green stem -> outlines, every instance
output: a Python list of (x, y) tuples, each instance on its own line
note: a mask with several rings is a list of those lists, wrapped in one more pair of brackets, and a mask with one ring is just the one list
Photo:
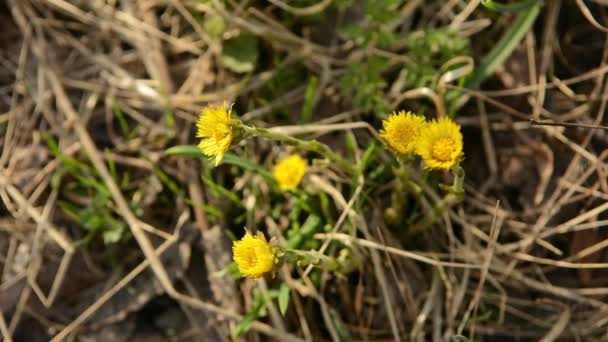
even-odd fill
[(462, 197), (464, 196), (464, 180), (465, 174), (464, 170), (460, 165), (456, 165), (453, 170), (454, 178), (453, 184), (450, 191), (456, 195)]
[(385, 210), (385, 218), (390, 225), (397, 225), (403, 222), (405, 212), (408, 206), (408, 195), (411, 193), (418, 196), (417, 184), (411, 181), (409, 174), (409, 164), (411, 163), (411, 159), (402, 157), (397, 154), (397, 159), (399, 163), (399, 167), (394, 170), (395, 176), (395, 185), (391, 192), (391, 206)]
[(295, 263), (299, 266), (304, 267), (311, 265), (317, 267), (326, 271), (336, 271), (340, 269), (340, 264), (337, 259), (325, 255), (316, 251), (305, 251), (294, 249), (285, 249), (285, 261), (291, 263)]
[(444, 197), (444, 198), (437, 202), (430, 212), (422, 219), (409, 228), (406, 232), (406, 238), (417, 234), (436, 222), (436, 221), (440, 219), (449, 208), (461, 202), (464, 197), (464, 178), (465, 174), (463, 169), (460, 165), (456, 165), (453, 170), (454, 178), (452, 186), (447, 187), (448, 192)]
[(334, 152), (326, 145), (321, 143), (316, 140), (304, 140), (296, 138), (268, 129), (245, 125), (241, 123), (240, 125), (246, 137), (247, 136), (252, 136), (265, 138), (282, 142), (296, 147), (297, 148), (308, 151), (318, 153), (324, 156), (338, 168), (349, 175), (354, 175), (356, 172), (356, 167), (350, 162)]
[(283, 262), (294, 263), (301, 267), (305, 267), (311, 265), (325, 271), (334, 272), (341, 274), (347, 274), (355, 270), (360, 267), (361, 261), (360, 256), (352, 250), (347, 248), (342, 248), (338, 254), (338, 257), (331, 257), (314, 250), (309, 251), (305, 251), (294, 249), (285, 249)]

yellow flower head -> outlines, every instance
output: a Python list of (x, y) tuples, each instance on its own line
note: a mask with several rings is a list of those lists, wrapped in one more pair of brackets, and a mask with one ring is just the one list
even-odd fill
[(383, 126), (384, 130), (380, 132), (380, 135), (392, 149), (401, 154), (406, 155), (415, 153), (416, 143), (422, 129), (425, 125), (425, 117), (408, 112), (400, 111), (400, 112), (392, 114), (388, 119), (383, 121)]
[(214, 160), (214, 165), (217, 166), (221, 161), (228, 150), (231, 146), (234, 138), (234, 133), (231, 118), (231, 108), (227, 110), (225, 103), (217, 106), (208, 106), (202, 109), (201, 114), (197, 123), (197, 138), (203, 138), (198, 146), (203, 154)]
[(463, 159), (463, 137), (460, 131), (460, 126), (450, 119), (446, 117), (442, 117), (427, 124), (421, 133), (416, 148), (417, 153), (421, 156), (425, 163), (425, 168), (430, 169), (442, 169), (446, 170), (450, 169)]
[(244, 236), (241, 240), (233, 242), (233, 258), (238, 267), (241, 274), (256, 279), (273, 270), (278, 259), (276, 251), (272, 243), (267, 242), (263, 233), (259, 232), (254, 237), (247, 229)]
[(294, 190), (300, 183), (307, 169), (307, 164), (305, 160), (298, 155), (292, 155), (280, 161), (273, 169), (272, 173), (279, 186), (282, 191)]

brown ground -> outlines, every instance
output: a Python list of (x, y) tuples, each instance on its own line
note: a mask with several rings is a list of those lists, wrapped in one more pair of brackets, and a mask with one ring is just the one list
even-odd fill
[[(0, 335), (7, 341), (77, 340), (82, 341), (225, 341), (241, 328), (243, 340), (358, 340), (595, 341), (608, 340), (608, 282), (605, 227), (608, 223), (608, 135), (604, 116), (608, 99), (608, 21), (605, 0), (545, 0), (539, 16), (507, 59), (482, 78), (481, 87), (460, 81), (478, 68), (521, 13), (492, 12), (475, 1), (349, 1), (10, 0), (0, 3)], [(410, 178), (422, 187), (421, 195), (400, 195), (393, 157), (378, 144), (358, 182), (325, 165), (313, 165), (299, 194), (276, 194), (263, 175), (287, 148), (262, 139), (248, 140), (233, 149), (233, 159), (215, 168), (203, 159), (168, 156), (163, 152), (174, 145), (195, 144), (194, 124), (202, 106), (223, 101), (235, 102), (234, 110), (245, 123), (265, 127), (295, 125), (301, 139), (318, 139), (349, 159), (358, 160), (375, 139), (362, 121), (379, 130), (385, 112), (407, 108), (431, 116), (454, 112), (465, 136), (465, 190), (463, 201), (433, 215), (443, 193), (436, 184), (451, 181), (451, 175), (425, 174), (416, 163)], [(298, 246), (303, 249), (319, 248), (323, 240), (342, 238), (345, 244), (332, 243), (325, 253), (335, 255), (347, 245), (361, 258), (355, 271), (345, 276), (292, 267), (257, 282), (216, 274), (231, 264), (231, 237), (241, 237), (245, 225), (291, 241), (308, 223), (312, 230)], [(438, 44), (413, 46), (406, 37), (447, 27), (456, 30), (458, 39), (443, 35)], [(286, 315), (281, 315), (277, 298), (281, 286), (291, 289)], [(406, 231), (429, 215), (437, 220), (414, 235)], [(385, 214), (398, 200), (403, 214), (394, 220)], [(409, 80), (427, 64), (429, 81)], [(382, 58), (387, 66), (374, 73), (373, 58)], [(347, 235), (321, 235), (327, 226)], [(460, 40), (467, 42), (463, 49), (445, 47)], [(242, 317), (258, 319), (246, 330)], [(469, 100), (457, 107), (450, 95)], [(539, 125), (529, 120), (571, 125)], [(337, 129), (332, 123), (351, 123)], [(353, 34), (347, 27), (364, 28)], [(454, 93), (462, 85), (471, 89)]]

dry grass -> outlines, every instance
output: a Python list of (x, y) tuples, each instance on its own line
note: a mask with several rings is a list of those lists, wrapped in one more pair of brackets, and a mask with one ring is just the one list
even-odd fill
[[(354, 0), (349, 7), (337, 7), (337, 1), (208, 1), (148, 0), (123, 1), (11, 0), (0, 6), (0, 269), (0, 334), (5, 341), (122, 340), (161, 338), (175, 340), (229, 340), (261, 298), (271, 298), (282, 285), (291, 292), (287, 314), (282, 315), (277, 300), (264, 300), (265, 311), (239, 339), (291, 341), (357, 340), (450, 341), (465, 337), (471, 340), (606, 340), (608, 281), (606, 254), (608, 143), (604, 115), (608, 98), (608, 20), (604, 1), (546, 1), (536, 22), (506, 60), (499, 62), (481, 87), (462, 88), (462, 80), (479, 70), (479, 64), (507, 30), (514, 15), (485, 10), (478, 1), (408, 1), (393, 10), (397, 16), (379, 27), (402, 38), (424, 29), (448, 27), (471, 41), (471, 54), (449, 56), (430, 84), (408, 85), (404, 70), (419, 62), (402, 40), (382, 48), (376, 35), (368, 45), (359, 45), (341, 29), (356, 23), (373, 32), (365, 2)], [(207, 161), (168, 156), (163, 151), (174, 145), (194, 144), (194, 123), (203, 105), (231, 101), (244, 122), (285, 134), (325, 142), (336, 151), (361, 164), (382, 123), (377, 109), (410, 109), (436, 115), (456, 112), (465, 136), (466, 195), (461, 203), (446, 202), (445, 211), (433, 208), (444, 199), (436, 183), (444, 178), (412, 168), (410, 179), (420, 186), (419, 193), (402, 196), (409, 216), (392, 223), (384, 213), (393, 206), (400, 179), (393, 175), (393, 157), (378, 145), (373, 151), (373, 162), (353, 179), (321, 162), (312, 164), (303, 191), (290, 195), (276, 194), (262, 172), (289, 149), (264, 140), (246, 141), (235, 148), (238, 160), (213, 169)], [(307, 268), (283, 267), (276, 277), (255, 282), (217, 275), (231, 263), (230, 237), (242, 235), (242, 226), (256, 227), (286, 243), (294, 226), (306, 226), (310, 206), (319, 206), (321, 225), (305, 237), (308, 247), (335, 256), (338, 244), (349, 247), (360, 261), (355, 272), (342, 276)], [(359, 102), (342, 85), (350, 67), (363, 65), (378, 56), (389, 66), (379, 74), (386, 84)], [(239, 73), (227, 66), (223, 52), (233, 38), (247, 34), (256, 37), (258, 56), (252, 72)], [(226, 28), (215, 37), (208, 24), (220, 17)], [(375, 81), (368, 79), (356, 84), (361, 92)]]

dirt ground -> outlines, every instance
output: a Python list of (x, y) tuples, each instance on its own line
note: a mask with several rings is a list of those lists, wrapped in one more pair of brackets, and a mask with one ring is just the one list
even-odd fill
[[(608, 125), (605, 118), (608, 95), (608, 2), (604, 0), (433, 1), (419, 0), (7, 0), (0, 3), (0, 338), (9, 341), (608, 341), (608, 239), (603, 227), (608, 226)], [(418, 160), (405, 162), (394, 156), (377, 135), (389, 113), (408, 110), (430, 118), (450, 116), (460, 125), (464, 140), (464, 195), (451, 196), (449, 188), (457, 174), (425, 170)], [(250, 136), (234, 145), (218, 167), (188, 147), (198, 144), (195, 127), (202, 107), (226, 101), (242, 123), (310, 142), (314, 139), (355, 166), (355, 173), (347, 173), (321, 150)], [(304, 251), (316, 250), (352, 266), (346, 273), (286, 264), (259, 280), (240, 278), (232, 261), (232, 241), (243, 236), (245, 227), (263, 232), (283, 246)], [(307, 174), (296, 191), (278, 192), (270, 171), (278, 159), (299, 152), (309, 162)]]

